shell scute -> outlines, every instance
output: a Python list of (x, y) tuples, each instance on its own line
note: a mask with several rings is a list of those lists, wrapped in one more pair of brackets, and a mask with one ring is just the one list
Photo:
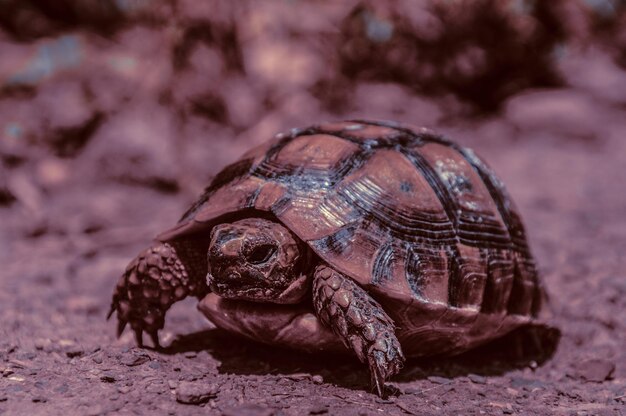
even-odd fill
[(485, 258), (481, 254), (481, 249), (462, 244), (458, 244), (458, 248), (460, 256), (454, 258), (458, 270), (451, 275), (449, 298), (450, 304), (459, 307), (479, 310), (483, 301), (483, 297), (487, 278)]
[(194, 216), (194, 220), (200, 222), (209, 221), (221, 215), (231, 212), (253, 207), (259, 191), (265, 182), (257, 177), (246, 176), (235, 183), (231, 183), (230, 186), (218, 188), (211, 196), (212, 199), (225, 200), (220, 204), (208, 204)]
[(332, 234), (322, 238), (308, 241), (309, 245), (318, 253), (323, 253), (323, 259), (330, 264), (343, 273), (353, 278), (362, 285), (369, 285), (371, 281), (372, 262), (380, 244), (379, 236), (366, 228), (363, 228), (353, 224), (343, 227)]
[(433, 166), (437, 175), (448, 191), (445, 200), (452, 204), (450, 211), (452, 213), (460, 241), (472, 245), (508, 247), (510, 240), (507, 229), (489, 192), (479, 176), (468, 162), (461, 154), (450, 147), (437, 143), (428, 143), (419, 150), (429, 165)]
[(514, 276), (514, 270), (513, 257), (511, 252), (507, 250), (489, 250), (487, 261), (487, 279), (482, 307), (482, 311), (486, 313), (499, 314), (505, 314), (507, 311), (507, 302), (510, 297)]
[(188, 211), (179, 225), (161, 238), (171, 238), (204, 229), (226, 214), (253, 209), (271, 213), (310, 246), (322, 260), (352, 278), (392, 306), (399, 322), (407, 328), (432, 324), (431, 330), (448, 325), (441, 319), (447, 308), (471, 314), (488, 314), (499, 323), (508, 315), (533, 315), (541, 305), (541, 290), (519, 216), (502, 184), (488, 166), (472, 152), (429, 131), (392, 123), (357, 120), (337, 123), (328, 123), (279, 135), (270, 142), (248, 152), (243, 159), (227, 168), (216, 177), (200, 200)]
[(293, 139), (285, 140), (280, 147), (275, 148), (275, 153), (266, 158), (255, 167), (253, 175), (272, 180), (294, 182), (292, 187), (295, 189), (310, 186), (317, 188), (330, 186), (343, 176), (346, 170), (349, 170), (355, 154), (359, 147), (334, 136), (319, 134), (313, 135), (300, 136)]
[(283, 184), (275, 182), (266, 182), (259, 190), (254, 202), (254, 208), (260, 211), (270, 211), (273, 206), (279, 205), (279, 201), (286, 199), (286, 196), (288, 192), (288, 188)]
[(359, 221), (373, 224), (380, 229), (376, 232), (381, 236), (389, 234), (404, 241), (428, 240), (431, 244), (438, 245), (454, 237), (454, 232), (436, 196), (426, 180), (417, 173), (408, 160), (404, 156), (393, 150), (383, 149), (375, 152), (366, 165), (346, 178), (333, 189), (333, 194), (355, 208), (359, 213)]

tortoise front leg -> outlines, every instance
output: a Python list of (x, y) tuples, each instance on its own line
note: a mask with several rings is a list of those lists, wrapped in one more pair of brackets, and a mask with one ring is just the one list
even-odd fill
[(325, 265), (316, 267), (313, 283), (313, 300), (315, 309), (319, 318), (337, 334), (348, 348), (354, 350), (361, 362), (368, 363), (370, 371), (372, 388), (376, 388), (378, 395), (382, 396), (385, 381), (399, 371), (405, 360), (400, 344), (395, 334), (395, 327), (393, 322), (380, 305), (364, 290), (349, 278)]
[(118, 319), (118, 325), (117, 336), (119, 337), (128, 323), (134, 331), (136, 340), (138, 346), (143, 347), (143, 332), (147, 333), (151, 338), (155, 348), (159, 347), (158, 331), (163, 328), (165, 320), (165, 314), (172, 304), (190, 295), (200, 296), (208, 292), (206, 284), (190, 277), (190, 273), (181, 260), (174, 246), (168, 243), (158, 243), (140, 253), (127, 267), (124, 273), (120, 278), (114, 291), (110, 310), (107, 319), (116, 311)]

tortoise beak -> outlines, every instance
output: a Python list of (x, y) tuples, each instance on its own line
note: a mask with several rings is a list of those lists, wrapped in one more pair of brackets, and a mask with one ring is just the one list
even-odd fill
[(236, 271), (230, 270), (223, 276), (218, 278), (209, 272), (206, 277), (206, 284), (210, 287), (211, 291), (219, 295), (220, 293), (219, 287), (222, 286), (222, 287), (226, 285), (230, 287), (235, 288), (242, 286), (245, 282), (243, 281), (240, 273)]

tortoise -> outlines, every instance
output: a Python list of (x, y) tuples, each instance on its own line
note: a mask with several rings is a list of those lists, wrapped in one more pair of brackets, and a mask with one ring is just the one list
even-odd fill
[(110, 314), (118, 312), (118, 337), (129, 322), (141, 347), (144, 331), (158, 348), (158, 331), (163, 328), (165, 315), (170, 305), (190, 295), (199, 298), (199, 309), (219, 327), (262, 342), (312, 351), (346, 349), (353, 352), (370, 369), (372, 387), (382, 396), (385, 381), (401, 369), (406, 356), (459, 353), (503, 335), (523, 325), (538, 324), (544, 293), (519, 214), (500, 180), (474, 152), (428, 130), (385, 121), (357, 120), (322, 124), (279, 134), (272, 140), (245, 153), (240, 160), (223, 169), (173, 228), (159, 235), (154, 245), (135, 257), (115, 287)]

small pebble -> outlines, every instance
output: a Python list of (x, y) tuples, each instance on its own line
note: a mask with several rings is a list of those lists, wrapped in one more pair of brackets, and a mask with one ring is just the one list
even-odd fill
[(324, 382), (324, 380), (322, 376), (320, 375), (313, 375), (311, 378), (312, 382), (315, 384), (323, 384)]
[(196, 405), (206, 403), (209, 399), (217, 397), (217, 393), (219, 392), (219, 386), (213, 383), (197, 382), (190, 382), (182, 381), (176, 390), (176, 399), (179, 403)]
[(329, 412), (328, 406), (324, 405), (318, 405), (313, 407), (309, 410), (309, 414), (312, 415), (316, 415), (325, 414)]
[(112, 383), (116, 381), (116, 379), (114, 375), (110, 373), (105, 373), (100, 376), (100, 380), (107, 383)]
[(577, 378), (593, 382), (602, 382), (606, 380), (611, 379), (615, 370), (615, 363), (605, 359), (588, 359), (577, 363), (574, 366), (574, 376)]
[(164, 392), (165, 391), (165, 387), (161, 384), (157, 383), (151, 383), (143, 387), (144, 391), (151, 393), (160, 394)]
[(469, 374), (468, 377), (470, 380), (471, 381), (476, 384), (486, 384), (487, 381), (485, 377), (479, 375), (473, 374)]
[(6, 392), (13, 393), (18, 393), (24, 391), (24, 389), (21, 385), (15, 384), (13, 385), (11, 385), (5, 389)]
[(66, 350), (66, 356), (69, 358), (79, 357), (83, 355), (84, 354), (84, 350), (81, 348), (77, 346), (76, 346)]
[(47, 344), (51, 343), (50, 342), (49, 340), (41, 339), (37, 339), (36, 341), (35, 339), (34, 345), (37, 350), (43, 350)]
[(375, 399), (376, 403), (385, 404), (393, 404), (395, 401), (393, 397), (389, 399), (385, 399), (378, 397)]
[(31, 351), (28, 351), (18, 355), (18, 359), (23, 360), (33, 360), (35, 357), (36, 359), (36, 353), (35, 353)]
[(126, 355), (119, 361), (123, 364), (130, 367), (137, 366), (138, 366), (147, 362), (150, 361), (150, 357), (148, 355), (142, 354), (129, 354), (131, 355)]
[(418, 388), (414, 387), (408, 387), (403, 390), (404, 395), (405, 394), (421, 394), (422, 390)]
[(530, 391), (534, 389), (541, 389), (545, 388), (545, 383), (538, 380), (527, 379), (520, 377), (513, 377), (511, 380), (511, 387), (516, 388), (522, 388), (526, 390)]
[(450, 382), (451, 380), (447, 378), (436, 376), (429, 376), (427, 379), (431, 382), (437, 384), (446, 384)]
[(69, 389), (68, 385), (64, 383), (64, 384), (61, 385), (54, 389), (55, 392), (60, 393), (62, 394), (67, 392)]

